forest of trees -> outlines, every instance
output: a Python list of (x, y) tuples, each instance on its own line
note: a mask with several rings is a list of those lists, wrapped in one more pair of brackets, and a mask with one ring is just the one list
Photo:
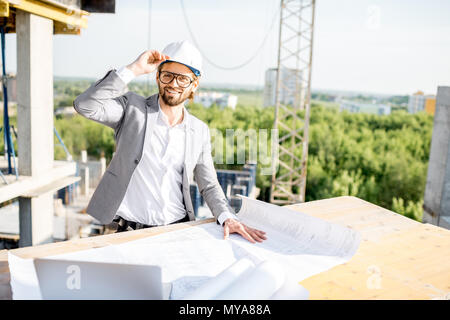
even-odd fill
[[(346, 195), (355, 196), (402, 214), (417, 220), (422, 220), (422, 208), (433, 122), (432, 116), (422, 113), (412, 115), (402, 111), (395, 112), (387, 116), (381, 116), (368, 114), (340, 112), (335, 108), (327, 108), (313, 103), (311, 110), (309, 133), (309, 149), (306, 194), (306, 201)], [(273, 123), (274, 108), (265, 108), (238, 106), (236, 110), (214, 108), (206, 109), (194, 104), (190, 111), (209, 124), (210, 128), (217, 128), (223, 130), (227, 128), (271, 128)], [(271, 177), (259, 175), (257, 181), (263, 199), (267, 200)]]
[[(422, 217), (422, 209), (433, 122), (433, 117), (425, 113), (409, 114), (403, 111), (398, 111), (386, 116), (341, 112), (336, 108), (326, 107), (317, 102), (312, 104), (310, 120), (308, 168), (307, 175), (306, 201), (346, 195), (355, 196), (420, 221)], [(114, 138), (112, 129), (76, 115), (72, 117), (55, 117), (55, 126), (69, 151), (76, 158), (82, 150), (87, 150), (90, 156), (98, 157), (103, 153), (109, 162), (114, 151)], [(251, 105), (238, 104), (235, 110), (228, 108), (220, 108), (214, 105), (208, 109), (198, 104), (191, 104), (187, 106), (191, 113), (207, 123), (210, 128), (215, 128), (225, 133), (225, 129), (272, 129), (275, 109)], [(270, 176), (258, 174), (257, 185), (261, 190), (260, 197), (263, 201), (268, 199), (270, 184)], [(74, 89), (54, 103), (60, 106), (67, 105), (82, 89)], [(55, 136), (55, 159), (65, 159), (65, 154)], [(217, 165), (218, 168), (237, 168), (237, 165)], [(0, 141), (0, 150), (3, 150), (3, 141)], [(16, 120), (13, 116), (10, 121), (15, 124)]]

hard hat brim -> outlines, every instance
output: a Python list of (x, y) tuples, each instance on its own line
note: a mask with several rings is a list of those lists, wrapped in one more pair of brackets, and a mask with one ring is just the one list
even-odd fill
[(166, 60), (162, 62), (161, 61), (160, 66), (161, 66), (166, 63), (169, 62), (173, 62), (181, 64), (186, 66), (187, 67), (198, 77), (202, 74), (201, 73), (199, 70), (188, 65), (180, 62), (179, 61), (171, 60)]

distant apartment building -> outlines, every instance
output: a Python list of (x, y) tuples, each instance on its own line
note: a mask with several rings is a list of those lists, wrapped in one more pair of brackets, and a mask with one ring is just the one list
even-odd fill
[(389, 115), (391, 112), (391, 106), (383, 104), (379, 104), (377, 110), (377, 114), (380, 115)]
[(347, 111), (353, 113), (365, 113), (381, 115), (389, 115), (391, 112), (391, 106), (384, 104), (378, 104), (362, 103), (353, 101), (345, 100), (341, 100), (340, 107), (340, 111)]
[(238, 96), (227, 93), (215, 92), (199, 92), (194, 98), (194, 103), (200, 103), (206, 107), (210, 107), (213, 103), (221, 107), (229, 107), (235, 110), (236, 104), (237, 106)]
[(433, 97), (428, 97), (425, 101), (425, 109), (424, 107), (425, 112), (434, 116), (436, 107), (436, 99), (433, 95)]
[[(281, 69), (280, 78), (281, 76), (280, 99), (280, 103), (287, 105), (294, 105), (294, 103), (300, 99), (299, 91), (296, 86), (300, 84), (301, 75), (301, 71), (294, 69), (285, 69)], [(267, 70), (266, 69), (265, 77), (264, 94), (264, 98), (263, 103), (264, 107), (276, 105), (276, 97), (277, 75), (277, 68), (272, 68)]]
[(416, 113), (422, 111), (424, 111), (430, 114), (434, 115), (435, 109), (435, 104), (436, 100), (434, 95), (424, 95), (424, 92), (420, 91), (418, 91), (412, 95), (410, 95), (408, 105), (408, 112), (411, 113)]

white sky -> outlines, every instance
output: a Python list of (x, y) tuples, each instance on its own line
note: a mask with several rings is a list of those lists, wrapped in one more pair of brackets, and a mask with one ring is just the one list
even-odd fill
[[(436, 93), (438, 85), (450, 85), (450, 1), (444, 0), (317, 0), (316, 11), (312, 83), (313, 89), (343, 90), (395, 94), (409, 94), (419, 89), (431, 94)], [(88, 28), (81, 31), (81, 36), (59, 35), (54, 36), (54, 72), (55, 76), (102, 77), (108, 69), (130, 63), (147, 47), (150, 38), (150, 47), (161, 50), (170, 42), (185, 39), (191, 39), (183, 17), (179, 0), (151, 0), (151, 18), (149, 23), (149, 0), (116, 0), (116, 14), (91, 14), (88, 18)], [(203, 52), (217, 64), (225, 66), (239, 65), (251, 56), (261, 43), (279, 6), (279, 0), (183, 0), (194, 32)], [(263, 85), (265, 69), (276, 66), (278, 37), (278, 20), (269, 36), (264, 48), (250, 64), (239, 70), (231, 71), (220, 70), (204, 62), (204, 82), (256, 85)], [(8, 34), (6, 40), (7, 72), (16, 72), (16, 34)]]

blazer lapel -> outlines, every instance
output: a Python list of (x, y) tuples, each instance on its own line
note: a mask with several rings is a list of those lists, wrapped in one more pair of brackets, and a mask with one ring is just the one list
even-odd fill
[(146, 107), (147, 105), (147, 114), (146, 112), (147, 117), (146, 130), (150, 130), (146, 133), (146, 139), (151, 139), (153, 132), (158, 116), (159, 108), (158, 103), (158, 99), (159, 95), (155, 94), (147, 98)]
[(192, 145), (194, 141), (194, 130), (192, 125), (191, 118), (186, 108), (184, 108), (185, 115), (186, 119), (186, 132), (185, 137), (186, 141), (185, 148), (185, 157), (184, 165), (185, 163), (185, 168), (188, 172), (189, 173), (192, 169), (192, 163), (191, 159), (193, 150), (192, 149)]

